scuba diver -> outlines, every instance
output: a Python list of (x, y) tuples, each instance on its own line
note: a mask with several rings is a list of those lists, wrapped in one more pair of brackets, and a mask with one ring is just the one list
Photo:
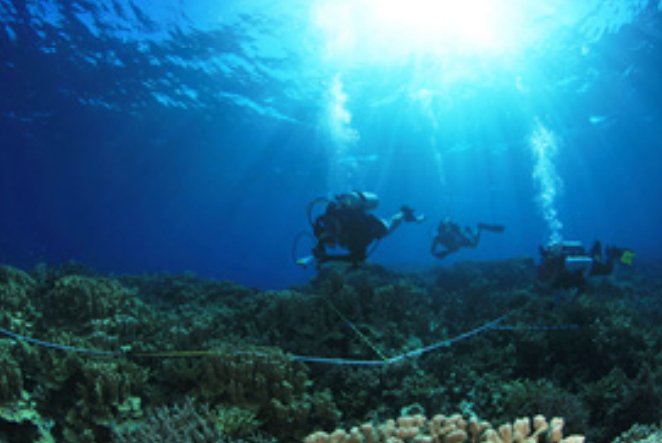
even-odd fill
[(574, 288), (581, 291), (585, 290), (588, 278), (592, 276), (606, 276), (612, 273), (617, 260), (623, 264), (630, 266), (634, 258), (634, 253), (631, 249), (608, 246), (604, 251), (600, 240), (594, 243), (591, 250), (587, 252), (581, 242), (575, 241), (565, 241), (552, 244), (546, 247), (540, 247), (541, 262), (538, 269), (538, 279), (555, 289), (570, 289)]
[[(447, 217), (439, 223), (436, 235), (433, 240), (431, 247), (431, 254), (438, 258), (443, 259), (448, 255), (456, 252), (461, 248), (475, 248), (479, 243), (482, 230), (499, 233), (505, 230), (505, 226), (482, 223), (478, 223), (475, 232), (471, 227), (465, 226), (463, 230), (458, 223)], [(439, 250), (442, 245), (445, 249)]]
[[(317, 242), (312, 251), (312, 255), (295, 260), (297, 264), (305, 267), (314, 259), (319, 264), (331, 261), (341, 261), (350, 262), (356, 265), (363, 262), (367, 258), (369, 245), (395, 231), (403, 222), (413, 222), (420, 223), (424, 220), (424, 216), (416, 216), (410, 207), (404, 206), (387, 221), (369, 213), (379, 205), (378, 195), (368, 192), (354, 191), (336, 196), (331, 200), (323, 199), (317, 199), (310, 203), (308, 211), (309, 219)], [(324, 213), (312, 220), (311, 212), (314, 205), (320, 201), (325, 201), (327, 205)], [(348, 252), (337, 254), (330, 254), (326, 248), (343, 248)]]

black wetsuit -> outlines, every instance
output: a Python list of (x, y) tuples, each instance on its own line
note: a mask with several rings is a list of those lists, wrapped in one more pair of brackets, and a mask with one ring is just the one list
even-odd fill
[[(314, 256), (319, 262), (334, 261), (340, 261), (363, 262), (367, 257), (367, 251), (370, 244), (374, 241), (382, 238), (388, 234), (388, 227), (381, 219), (358, 208), (348, 208), (331, 203), (323, 214), (316, 219), (314, 225), (314, 232), (318, 242), (313, 251)], [(348, 254), (327, 254), (326, 247), (340, 247), (348, 250)]]
[[(468, 227), (463, 231), (457, 223), (449, 222), (451, 223), (443, 223), (439, 226), (437, 234), (432, 245), (432, 254), (441, 259), (463, 247), (476, 247), (480, 240), (480, 229), (474, 234)], [(442, 245), (446, 250), (438, 251), (438, 245)]]

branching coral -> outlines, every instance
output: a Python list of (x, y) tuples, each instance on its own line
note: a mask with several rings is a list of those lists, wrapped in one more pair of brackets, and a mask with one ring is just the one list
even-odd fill
[(230, 406), (232, 407), (221, 407), (216, 410), (215, 417), (216, 426), (225, 434), (232, 437), (247, 437), (256, 434), (261, 422), (257, 419), (255, 411), (245, 408)]
[(573, 429), (585, 429), (588, 424), (588, 412), (578, 396), (566, 391), (547, 380), (535, 380), (522, 379), (505, 382), (501, 382), (496, 385), (493, 395), (499, 394), (499, 398), (494, 407), (495, 416), (506, 419), (523, 410), (533, 410), (546, 416), (556, 416), (562, 414), (568, 416), (567, 425)]
[(214, 418), (207, 405), (196, 405), (192, 398), (187, 398), (181, 405), (165, 406), (153, 409), (148, 412), (146, 420), (136, 425), (127, 424), (122, 427), (116, 427), (113, 431), (114, 441), (118, 443), (222, 443), (226, 441), (224, 435), (214, 424)]
[(336, 421), (340, 415), (330, 394), (326, 391), (310, 392), (310, 384), (307, 371), (303, 365), (293, 362), (281, 353), (266, 349), (243, 353), (237, 353), (230, 349), (217, 349), (214, 357), (192, 361), (183, 360), (164, 362), (163, 367), (156, 375), (172, 386), (172, 394), (185, 394), (194, 395), (209, 402), (240, 406), (255, 412), (256, 418), (265, 425), (269, 432), (277, 436), (300, 432), (311, 424), (327, 425)]
[(564, 438), (562, 432), (564, 423), (562, 418), (553, 418), (549, 424), (543, 415), (536, 415), (532, 420), (528, 418), (520, 418), (511, 423), (502, 425), (496, 430), (487, 422), (473, 418), (467, 421), (459, 414), (450, 416), (436, 415), (429, 420), (423, 414), (409, 416), (402, 416), (395, 420), (389, 420), (376, 426), (371, 423), (365, 423), (348, 431), (338, 429), (330, 434), (320, 431), (311, 434), (304, 439), (304, 443), (401, 443), (405, 442), (428, 443), (476, 443), (480, 442), (493, 443), (584, 443), (584, 436), (574, 435)]
[(44, 385), (41, 393), (43, 410), (51, 416), (59, 417), (57, 431), (62, 434), (62, 441), (77, 443), (103, 441), (112, 422), (119, 420), (135, 419), (142, 414), (140, 397), (144, 394), (148, 373), (147, 369), (127, 360), (108, 360), (88, 359), (69, 355), (59, 360), (54, 352), (45, 352), (51, 359), (42, 358), (44, 364), (53, 365), (53, 377), (48, 384)]

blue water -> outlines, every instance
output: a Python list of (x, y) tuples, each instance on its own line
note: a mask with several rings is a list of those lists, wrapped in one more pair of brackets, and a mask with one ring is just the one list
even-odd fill
[[(413, 9), (383, 19), (383, 11), (369, 9), (377, 1), (186, 1), (16, 1), (0, 0), (0, 262), (27, 268), (39, 263), (57, 264), (73, 260), (104, 272), (191, 272), (265, 288), (286, 286), (309, 279), (315, 271), (298, 269), (291, 259), (292, 239), (307, 227), (305, 207), (313, 198), (359, 188), (377, 192), (382, 200), (375, 213), (387, 218), (405, 202), (429, 218), (424, 225), (406, 225), (382, 241), (370, 260), (397, 268), (416, 269), (440, 264), (429, 254), (430, 236), (440, 218), (449, 215), (464, 224), (495, 221), (508, 227), (503, 235), (485, 234), (479, 249), (462, 251), (443, 263), (459, 260), (495, 260), (517, 256), (537, 256), (537, 246), (558, 239), (607, 242), (635, 249), (639, 261), (662, 259), (662, 173), (661, 125), (662, 109), (662, 1), (501, 1), (497, 9), (481, 15), (480, 5), (456, 18), (434, 9), (423, 14), (417, 30), (447, 30), (432, 36), (404, 27), (414, 21)], [(429, 1), (408, 2), (411, 8), (432, 8)], [(312, 244), (303, 240), (297, 253), (303, 254)], [(488, 20), (507, 10), (494, 24)]]

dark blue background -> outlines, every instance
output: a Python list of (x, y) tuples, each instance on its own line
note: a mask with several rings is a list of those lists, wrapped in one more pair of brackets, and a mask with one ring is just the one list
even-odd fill
[[(352, 127), (361, 135), (352, 152), (365, 158), (343, 189), (330, 189), (334, 144), (319, 123), (329, 100), (324, 96), (335, 70), (311, 63), (311, 54), (291, 46), (300, 30), (290, 22), (292, 36), (282, 39), (279, 55), (265, 55), (249, 48), (258, 36), (278, 34), (281, 28), (269, 28), (268, 16), (245, 15), (234, 25), (198, 28), (183, 11), (176, 11), (179, 22), (161, 21), (133, 2), (52, 2), (62, 15), (51, 23), (29, 2), (0, 0), (2, 17), (0, 83), (0, 261), (22, 267), (75, 260), (105, 272), (188, 271), (262, 287), (284, 286), (307, 279), (313, 271), (300, 271), (291, 262), (292, 239), (306, 227), (305, 206), (314, 197), (359, 186), (378, 192), (383, 200), (376, 212), (386, 218), (406, 202), (429, 216), (426, 225), (404, 227), (382, 243), (370, 259), (393, 266), (428, 266), (436, 264), (428, 253), (431, 230), (441, 217), (449, 215), (468, 225), (480, 221), (505, 223), (507, 230), (503, 235), (485, 234), (480, 249), (460, 252), (453, 260), (533, 256), (550, 235), (535, 199), (539, 191), (532, 177), (533, 159), (528, 141), (538, 121), (561, 140), (555, 164), (563, 185), (556, 204), (565, 239), (596, 240), (633, 247), (641, 260), (661, 259), (662, 191), (660, 128), (662, 90), (661, 13), (653, 2), (629, 24), (590, 41), (590, 52), (580, 52), (579, 34), (570, 33), (558, 47), (541, 49), (519, 73), (535, 90), (527, 95), (499, 78), (488, 84), (475, 84), (449, 104), (437, 95), (434, 107), (437, 126), (411, 101), (404, 85), (415, 68), (405, 63), (396, 69), (355, 67), (341, 73)], [(96, 18), (98, 32), (91, 32), (83, 16)], [(432, 144), (441, 154), (439, 164), (432, 154)], [(302, 254), (310, 243), (299, 244)]]

